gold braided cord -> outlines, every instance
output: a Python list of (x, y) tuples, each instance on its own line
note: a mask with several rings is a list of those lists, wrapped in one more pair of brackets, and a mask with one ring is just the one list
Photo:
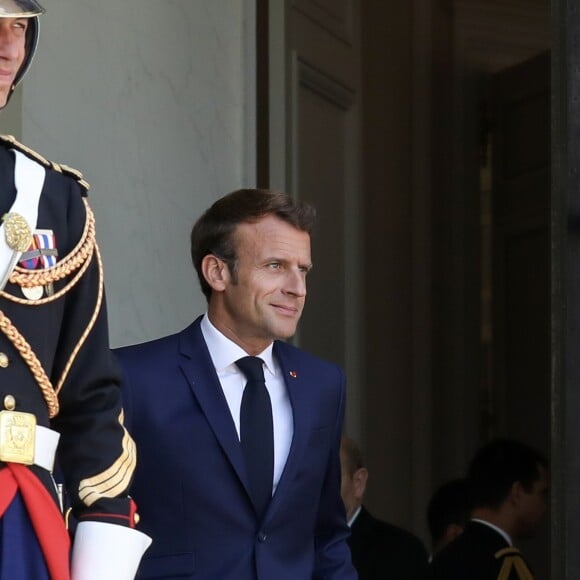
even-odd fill
[(516, 575), (519, 580), (534, 580), (533, 576), (521, 556), (517, 555), (512, 556), (506, 556), (503, 561), (497, 580), (508, 580), (510, 576), (512, 569), (515, 569)]
[[(37, 300), (33, 300), (22, 298), (0, 291), (0, 296), (4, 297), (10, 300), (10, 301), (29, 306), (37, 306), (51, 302), (60, 298), (72, 289), (78, 282), (90, 265), (90, 263), (94, 249), (94, 244), (91, 252), (78, 271), (72, 279), (60, 290), (49, 296)], [(39, 286), (44, 284), (33, 284), (30, 286)], [(29, 287), (28, 283), (26, 286)]]
[(60, 392), (71, 368), (73, 363), (91, 331), (95, 323), (99, 313), (103, 299), (104, 291), (104, 282), (103, 265), (99, 249), (94, 239), (94, 248), (97, 260), (99, 276), (98, 291), (97, 299), (93, 313), (84, 331), (72, 352), (66, 365), (62, 375), (56, 386), (56, 395)]
[(86, 218), (84, 230), (80, 241), (71, 252), (54, 266), (43, 270), (29, 270), (17, 266), (10, 276), (9, 281), (22, 287), (32, 287), (45, 285), (67, 277), (73, 272), (81, 267), (81, 273), (77, 274), (69, 283), (58, 292), (46, 298), (38, 300), (30, 300), (22, 299), (0, 290), (0, 296), (15, 302), (30, 305), (41, 305), (59, 298), (71, 289), (78, 281), (86, 269), (94, 251), (95, 241), (95, 222), (94, 215), (87, 202), (84, 198), (86, 210)]
[(0, 296), (17, 303), (33, 306), (37, 306), (59, 299), (76, 285), (89, 267), (94, 254), (96, 254), (99, 276), (97, 298), (92, 316), (70, 356), (54, 389), (41, 364), (28, 343), (11, 322), (0, 310), (0, 328), (16, 348), (38, 384), (47, 404), (50, 418), (55, 417), (59, 411), (58, 395), (79, 352), (95, 324), (102, 304), (104, 292), (104, 280), (102, 259), (95, 238), (95, 219), (86, 199), (82, 199), (86, 209), (86, 218), (84, 230), (80, 241), (70, 253), (53, 267), (39, 271), (32, 271), (17, 267), (10, 276), (10, 281), (23, 287), (42, 286), (64, 278), (76, 271), (75, 275), (61, 290), (43, 299), (35, 300), (22, 299), (0, 290)]
[(41, 390), (48, 407), (49, 417), (51, 418), (57, 415), (59, 410), (59, 404), (57, 395), (41, 364), (29, 344), (12, 323), (8, 317), (0, 310), (0, 328), (17, 350), (24, 361), (28, 366)]
[(506, 558), (503, 562), (497, 580), (509, 580), (509, 576), (511, 572), (511, 568), (512, 566), (511, 562), (509, 558)]
[(514, 566), (517, 574), (520, 580), (534, 580), (533, 576), (530, 570), (524, 561), (522, 557), (518, 557), (520, 558), (515, 558), (514, 562)]
[(497, 580), (508, 580), (510, 576), (512, 569), (514, 569), (519, 580), (534, 580), (533, 576), (518, 550), (513, 547), (508, 547), (497, 551), (494, 558), (499, 559), (503, 558), (502, 565)]

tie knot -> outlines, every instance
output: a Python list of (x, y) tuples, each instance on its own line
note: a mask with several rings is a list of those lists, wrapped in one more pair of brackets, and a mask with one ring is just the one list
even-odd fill
[(263, 369), (263, 361), (260, 357), (248, 356), (235, 361), (238, 367), (246, 377), (248, 381), (259, 381), (263, 382), (265, 381)]

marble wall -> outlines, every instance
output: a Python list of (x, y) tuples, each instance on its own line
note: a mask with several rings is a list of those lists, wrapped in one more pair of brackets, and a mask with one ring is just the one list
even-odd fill
[(105, 267), (112, 346), (137, 342), (180, 330), (206, 308), (189, 258), (189, 234), (193, 221), (213, 200), (232, 189), (255, 184), (255, 107), (254, 0), (45, 0), (46, 14), (42, 16), (39, 52), (22, 87), (21, 102), (15, 98), (14, 111), (22, 110), (20, 139), (49, 158), (81, 169), (92, 186), (90, 197), (97, 219), (97, 232)]

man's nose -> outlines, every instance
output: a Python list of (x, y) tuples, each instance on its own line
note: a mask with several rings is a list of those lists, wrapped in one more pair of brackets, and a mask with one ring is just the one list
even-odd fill
[(287, 278), (285, 285), (285, 291), (299, 297), (303, 297), (307, 294), (306, 281), (305, 274), (300, 271), (290, 271)]
[(13, 59), (17, 57), (19, 48), (12, 31), (4, 26), (0, 26), (0, 57)]

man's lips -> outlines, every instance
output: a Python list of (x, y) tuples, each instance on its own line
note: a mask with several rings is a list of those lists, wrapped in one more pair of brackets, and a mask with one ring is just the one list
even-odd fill
[(286, 316), (295, 316), (299, 313), (299, 309), (298, 308), (294, 306), (275, 304), (271, 305), (281, 314), (282, 314)]

